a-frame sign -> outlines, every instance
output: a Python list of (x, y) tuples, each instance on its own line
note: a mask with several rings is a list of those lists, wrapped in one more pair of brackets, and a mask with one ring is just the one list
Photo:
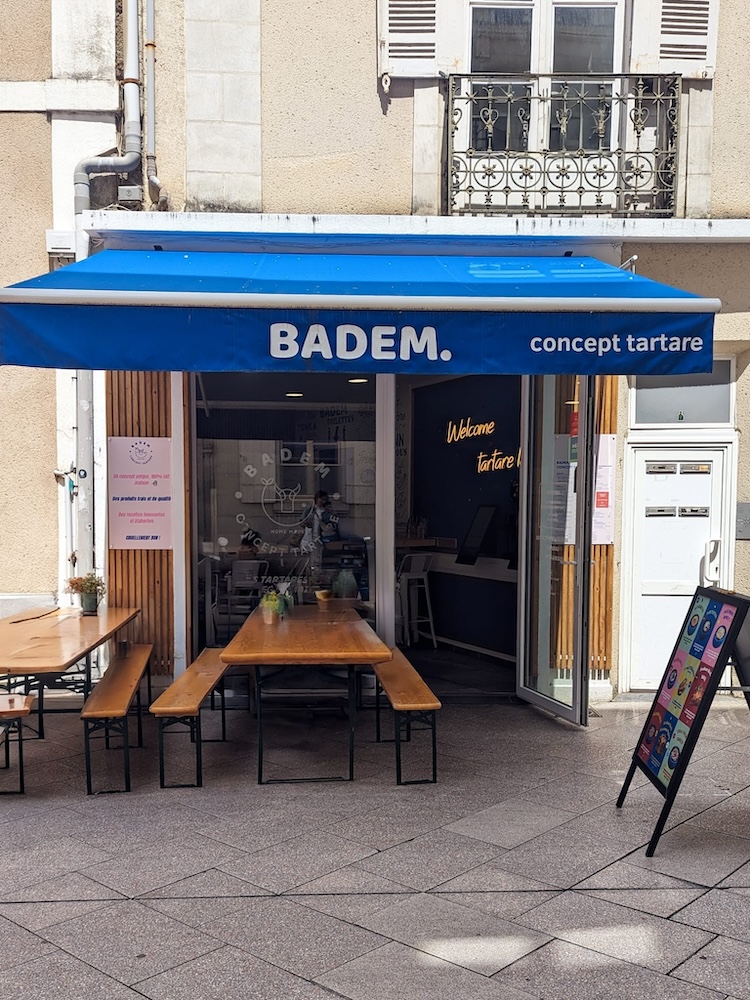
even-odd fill
[(635, 749), (632, 762), (616, 804), (621, 809), (636, 768), (643, 772), (666, 800), (645, 854), (652, 856), (662, 833), (695, 745), (728, 661), (735, 667), (746, 699), (750, 705), (750, 598), (728, 591), (699, 587), (696, 592)]

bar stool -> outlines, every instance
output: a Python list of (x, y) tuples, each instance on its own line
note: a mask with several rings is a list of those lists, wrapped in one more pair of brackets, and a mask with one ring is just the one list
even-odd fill
[(10, 769), (10, 749), (11, 737), (14, 733), (18, 747), (19, 790), (1, 790), (0, 794), (24, 794), (23, 745), (23, 719), (29, 715), (34, 698), (34, 695), (2, 694), (0, 698), (0, 730), (4, 732), (5, 741), (5, 762), (1, 769)]
[[(417, 633), (419, 624), (428, 623), (434, 649), (437, 647), (429, 589), (428, 575), (432, 559), (432, 555), (414, 554), (407, 554), (402, 559), (397, 572), (397, 589), (400, 600), (401, 619), (407, 647), (411, 645), (412, 629)], [(426, 606), (426, 615), (420, 612), (420, 589), (424, 592), (424, 602)]]

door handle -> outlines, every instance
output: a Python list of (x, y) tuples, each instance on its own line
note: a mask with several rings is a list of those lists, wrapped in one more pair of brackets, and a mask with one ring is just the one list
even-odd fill
[(720, 570), (719, 559), (721, 544), (721, 539), (711, 539), (706, 542), (702, 561), (701, 572), (703, 586), (718, 586), (720, 579)]

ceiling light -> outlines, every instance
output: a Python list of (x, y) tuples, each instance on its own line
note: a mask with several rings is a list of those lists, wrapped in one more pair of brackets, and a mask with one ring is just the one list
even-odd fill
[(348, 382), (352, 384), (361, 384), (366, 383), (370, 380), (368, 378), (360, 377), (356, 377), (354, 378), (348, 378)]
[(301, 392), (287, 392), (285, 397), (298, 398), (303, 397), (303, 393)]

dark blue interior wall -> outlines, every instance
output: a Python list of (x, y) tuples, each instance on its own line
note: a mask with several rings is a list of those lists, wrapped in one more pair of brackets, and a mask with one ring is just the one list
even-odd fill
[[(517, 516), (518, 458), (520, 439), (520, 378), (513, 376), (468, 376), (413, 390), (413, 516), (427, 519), (427, 535), (456, 538), (459, 548), (470, 526), (479, 505), (497, 505), (497, 515), (482, 549), (483, 556), (507, 560), (514, 569), (517, 552)], [(516, 655), (516, 584), (443, 573), (431, 573), (430, 584), (437, 632), (446, 638)], [(470, 434), (455, 440), (462, 426), (472, 428), (494, 424), (491, 433)]]

